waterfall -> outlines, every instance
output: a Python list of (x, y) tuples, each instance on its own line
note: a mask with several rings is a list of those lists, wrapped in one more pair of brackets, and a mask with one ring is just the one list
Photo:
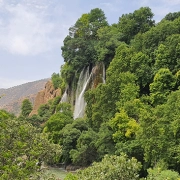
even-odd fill
[(84, 99), (84, 94), (91, 79), (92, 74), (93, 73), (89, 74), (89, 66), (88, 68), (84, 68), (80, 74), (77, 86), (76, 93), (76, 98), (74, 110), (74, 119), (79, 118), (84, 116), (86, 103)]
[(103, 62), (103, 71), (102, 80), (105, 85), (105, 78), (106, 74), (105, 65)]
[(68, 98), (67, 91), (66, 89), (61, 99), (60, 103), (68, 102)]

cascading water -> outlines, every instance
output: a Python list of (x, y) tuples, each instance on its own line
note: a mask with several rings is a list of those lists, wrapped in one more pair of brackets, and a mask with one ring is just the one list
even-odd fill
[(90, 75), (89, 70), (89, 66), (88, 68), (84, 68), (80, 74), (77, 86), (76, 94), (76, 98), (74, 110), (74, 119), (79, 118), (84, 116), (86, 103), (84, 99), (84, 94), (91, 79), (92, 73)]
[(63, 95), (61, 99), (60, 103), (68, 102), (68, 99), (67, 90), (66, 90)]
[(105, 78), (106, 74), (105, 65), (103, 62), (103, 73), (102, 80), (105, 85)]
[[(64, 103), (68, 102), (68, 100), (67, 89), (66, 89), (61, 99), (60, 103)], [(63, 112), (62, 108), (61, 107), (60, 112)]]

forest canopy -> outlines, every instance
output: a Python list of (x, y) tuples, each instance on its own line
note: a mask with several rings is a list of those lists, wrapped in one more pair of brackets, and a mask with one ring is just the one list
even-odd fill
[[(69, 34), (64, 40), (64, 44), (62, 47), (62, 52), (65, 62), (61, 70), (61, 76), (68, 86), (72, 86), (77, 83), (77, 80), (82, 69), (87, 66), (93, 67), (101, 63), (105, 64), (106, 72), (106, 84), (101, 83), (95, 88), (91, 88), (85, 92), (86, 108), (86, 113), (83, 119), (87, 124), (89, 129), (83, 132), (77, 139), (75, 148), (69, 151), (70, 162), (83, 165), (89, 165), (95, 161), (101, 161), (105, 154), (114, 155), (120, 155), (124, 152), (129, 158), (134, 157), (143, 165), (140, 172), (140, 177), (146, 177), (150, 179), (157, 175), (157, 169), (160, 168), (159, 177), (160, 179), (164, 172), (171, 180), (174, 172), (175, 177), (179, 176), (174, 171), (180, 172), (179, 155), (179, 122), (180, 116), (178, 103), (179, 95), (180, 41), (180, 16), (179, 12), (169, 13), (157, 24), (153, 18), (154, 14), (149, 7), (143, 7), (131, 13), (122, 15), (117, 23), (111, 25), (108, 23), (104, 13), (99, 9), (93, 9), (88, 14), (83, 14), (69, 30)], [(82, 157), (88, 155), (87, 162)], [(89, 179), (94, 179), (90, 176)], [(91, 18), (92, 14), (94, 18)], [(90, 167), (89, 171), (92, 171)]]

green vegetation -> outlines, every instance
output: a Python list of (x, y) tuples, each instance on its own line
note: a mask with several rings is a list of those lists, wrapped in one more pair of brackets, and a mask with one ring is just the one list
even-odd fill
[(27, 118), (32, 110), (33, 109), (32, 104), (29, 100), (30, 99), (26, 99), (24, 100), (23, 100), (21, 108), (21, 115), (25, 118)]
[(80, 171), (78, 171), (76, 175), (68, 174), (65, 179), (66, 180), (79, 180), (77, 179), (86, 180), (107, 180), (105, 179), (112, 180), (118, 179), (131, 180), (137, 180), (138, 178), (138, 171), (140, 170), (141, 166), (141, 165), (135, 158), (129, 159), (124, 155), (118, 156), (114, 156), (116, 155), (110, 156), (106, 155), (102, 160), (101, 162), (97, 163), (93, 163), (92, 166), (91, 166), (84, 170)]
[(64, 40), (64, 46), (62, 46), (62, 55), (64, 58), (65, 64), (62, 68), (61, 71), (61, 75), (67, 84), (72, 83), (72, 80), (77, 81), (80, 72), (83, 68), (84, 67), (90, 64), (94, 64), (97, 59), (98, 56), (96, 51), (95, 46), (98, 42), (97, 33), (98, 29), (108, 26), (108, 25), (104, 12), (100, 9), (97, 8), (92, 10), (87, 14), (83, 14), (69, 30), (69, 34)]
[(58, 158), (61, 153), (61, 149), (59, 145), (51, 144), (48, 140), (46, 134), (38, 133), (36, 129), (30, 124), (25, 121), (19, 120), (15, 118), (10, 118), (11, 116), (8, 112), (1, 111), (0, 114), (1, 118), (0, 119), (0, 173), (0, 179), (4, 180), (23, 179), (36, 179), (41, 176), (39, 163), (44, 162), (51, 163), (55, 163), (58, 159)]
[[(179, 36), (180, 20), (179, 13), (170, 13), (160, 22), (156, 24), (153, 18), (153, 14), (149, 7), (143, 7), (131, 13), (122, 15), (117, 24), (110, 25), (107, 23), (102, 26), (98, 26), (97, 32), (88, 37), (86, 33), (81, 32), (81, 36), (76, 33), (85, 28), (84, 23), (78, 23), (78, 27), (73, 29), (74, 33), (70, 30), (70, 37), (68, 41), (74, 42), (73, 47), (79, 46), (73, 53), (66, 50), (65, 47), (68, 47), (66, 38), (62, 50), (65, 60), (65, 64), (62, 69), (62, 72), (69, 69), (73, 77), (78, 77), (78, 72), (85, 66), (93, 67), (100, 61), (104, 63), (106, 67), (106, 84), (100, 84), (94, 89), (90, 89), (85, 93), (85, 97), (87, 104), (84, 120), (88, 125), (88, 130), (83, 131), (76, 141), (75, 146), (69, 151), (71, 163), (80, 165), (87, 166), (96, 161), (101, 161), (106, 154), (113, 155), (120, 155), (124, 152), (130, 158), (135, 157), (142, 165), (139, 175), (151, 179), (155, 177), (161, 179), (169, 173), (169, 178), (179, 177), (180, 168), (178, 152), (179, 152), (179, 129), (178, 120), (180, 116), (178, 112), (179, 86), (179, 63), (180, 55), (179, 50), (180, 41)], [(85, 47), (82, 41), (74, 41), (80, 37), (86, 40), (93, 51), (88, 51), (92, 56), (85, 58), (86, 62), (77, 57), (76, 60), (76, 53), (81, 54), (81, 58), (85, 57), (86, 53), (82, 53), (79, 47)], [(156, 171), (156, 164), (162, 160), (166, 165), (166, 168), (160, 171)], [(66, 79), (69, 85), (76, 81), (73, 78), (67, 79), (62, 74), (62, 78)], [(92, 11), (88, 14), (83, 14), (77, 22), (88, 17)], [(86, 179), (86, 173), (80, 177), (76, 176), (77, 179)], [(100, 179), (100, 171), (95, 176)], [(76, 178), (69, 174), (68, 179)], [(89, 28), (89, 21), (84, 21)], [(98, 42), (93, 46), (92, 40)], [(90, 172), (92, 174), (97, 170), (95, 169)], [(72, 50), (70, 46), (67, 50)], [(86, 48), (86, 52), (91, 49)], [(97, 34), (94, 40), (94, 34)], [(90, 179), (94, 179), (89, 175)], [(76, 63), (77, 69), (74, 63)]]
[[(152, 10), (147, 7), (143, 7), (131, 13), (122, 15), (117, 24), (109, 25), (103, 11), (97, 8), (91, 10), (88, 14), (83, 14), (69, 30), (69, 34), (64, 40), (64, 44), (61, 48), (65, 63), (62, 67), (60, 73), (52, 75), (52, 81), (55, 88), (61, 88), (62, 92), (67, 91), (69, 103), (61, 103), (61, 97), (57, 97), (40, 107), (37, 115), (29, 116), (32, 106), (27, 100), (23, 102), (21, 115), (18, 119), (4, 111), (0, 111), (0, 134), (1, 141), (0, 148), (1, 164), (0, 179), (21, 179), (25, 179), (36, 174), (38, 167), (34, 165), (39, 159), (46, 162), (50, 165), (61, 163), (65, 165), (77, 166), (83, 169), (74, 174), (68, 174), (65, 180), (81, 180), (85, 179), (94, 180), (134, 179), (160, 180), (169, 179), (176, 180), (180, 179), (180, 98), (180, 13), (170, 13), (158, 23), (154, 23)], [(74, 96), (80, 72), (89, 65), (89, 71), (100, 62), (105, 65), (106, 73), (106, 83), (101, 83), (95, 88), (88, 88), (85, 94), (86, 106), (86, 112), (83, 118), (73, 120)], [(19, 163), (24, 163), (23, 156), (27, 156), (25, 165), (19, 167)]]

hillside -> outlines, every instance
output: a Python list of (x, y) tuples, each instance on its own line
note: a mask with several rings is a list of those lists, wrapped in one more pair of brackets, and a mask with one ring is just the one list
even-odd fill
[(35, 81), (26, 83), (21, 85), (16, 86), (6, 89), (0, 89), (0, 97), (1, 95), (0, 104), (0, 109), (6, 109), (6, 110), (15, 114), (18, 115), (20, 112), (21, 102), (22, 104), (23, 99), (28, 98), (33, 104), (35, 99), (35, 98), (38, 92), (44, 89), (45, 85), (49, 79), (43, 79), (41, 80)]

